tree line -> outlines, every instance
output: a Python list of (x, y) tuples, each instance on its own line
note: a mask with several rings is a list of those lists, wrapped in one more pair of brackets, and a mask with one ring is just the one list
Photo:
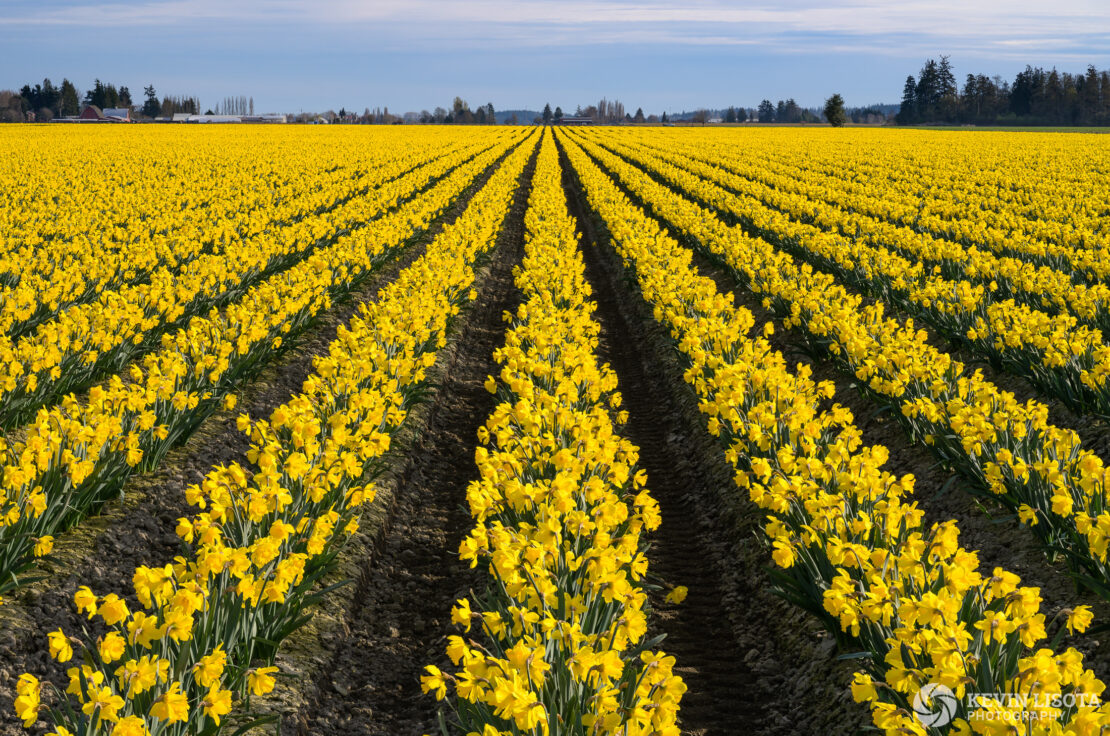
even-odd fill
[(496, 114), (493, 104), (489, 103), (472, 110), (468, 102), (457, 95), (453, 100), (450, 110), (437, 106), (434, 111), (422, 110), (418, 116), (416, 122), (427, 124), (486, 125), (493, 125), (497, 123)]
[(813, 110), (801, 107), (791, 98), (784, 101), (780, 99), (775, 106), (767, 99), (762, 100), (756, 110), (756, 119), (761, 123), (784, 123), (788, 124), (805, 123), (815, 123), (821, 120), (819, 113)]
[[(187, 97), (165, 96), (159, 102), (158, 95), (153, 85), (149, 85), (144, 88), (145, 101), (141, 109), (141, 115), (149, 118), (170, 117), (178, 113), (187, 114), (201, 114), (202, 109), (199, 99), (195, 97)], [(206, 114), (214, 114), (209, 109)]]
[[(46, 78), (41, 85), (25, 85), (19, 93), (0, 91), (0, 122), (15, 122), (33, 119), (41, 120), (78, 115), (85, 104), (91, 104), (101, 108), (132, 107), (141, 118), (171, 117), (178, 113), (197, 114), (254, 115), (254, 98), (245, 96), (226, 97), (212, 109), (203, 109), (198, 98), (193, 96), (159, 96), (152, 84), (144, 88), (142, 105), (134, 105), (129, 88), (95, 80), (92, 88), (82, 97), (74, 85), (67, 79), (57, 88)], [(546, 104), (542, 113), (536, 114), (530, 111), (507, 111), (498, 115), (491, 102), (473, 109), (466, 100), (456, 95), (449, 110), (443, 107), (400, 115), (390, 113), (389, 108), (366, 108), (361, 115), (345, 108), (318, 113), (304, 112), (288, 116), (295, 122), (314, 122), (320, 119), (333, 123), (362, 124), (395, 124), (402, 123), (483, 125), (532, 123), (539, 124), (559, 124), (566, 116), (561, 106)], [(671, 116), (644, 113), (641, 107), (630, 113), (620, 100), (603, 98), (596, 103), (576, 106), (573, 116), (602, 125), (672, 122), (676, 120), (699, 123), (721, 120), (728, 123), (741, 123), (749, 120), (767, 123), (823, 122), (822, 110), (801, 108), (793, 98), (778, 101), (777, 106), (769, 100), (763, 100), (757, 110), (734, 106), (721, 110), (700, 109), (692, 113), (685, 112)], [(882, 121), (882, 113), (877, 110), (849, 109), (847, 118), (854, 122), (876, 122), (875, 116)], [(517, 112), (526, 113), (521, 120)]]
[[(61, 86), (55, 86), (48, 77), (40, 84), (26, 84), (17, 92), (10, 90), (0, 91), (0, 122), (20, 122), (30, 119), (48, 119), (60, 116), (79, 115), (81, 108), (81, 94), (69, 79), (63, 79)], [(111, 87), (112, 94), (118, 99), (121, 91)], [(121, 92), (129, 97), (129, 91), (124, 86)], [(99, 85), (100, 94), (105, 94), (104, 85)], [(86, 98), (92, 93), (91, 89)]]
[[(112, 108), (126, 108), (134, 110), (137, 114), (147, 118), (170, 117), (176, 113), (201, 114), (217, 114), (212, 110), (203, 110), (198, 97), (191, 96), (158, 95), (153, 85), (145, 86), (142, 106), (137, 105), (128, 87), (102, 81), (98, 77), (83, 95), (69, 79), (56, 86), (47, 77), (41, 84), (26, 84), (17, 92), (10, 90), (0, 91), (0, 122), (48, 121), (55, 118), (74, 117), (80, 115), (85, 106), (91, 105), (101, 109)], [(251, 114), (253, 110), (253, 98), (241, 96), (225, 98), (215, 111), (226, 114)]]
[[(450, 109), (440, 106), (431, 111), (425, 109), (418, 113), (410, 112), (400, 115), (389, 113), (389, 107), (365, 108), (362, 115), (342, 107), (337, 114), (332, 109), (320, 114), (311, 113), (294, 116), (294, 120), (298, 121), (319, 118), (335, 123), (360, 124), (392, 124), (411, 123), (434, 124), (475, 125), (497, 125), (497, 114), (491, 102), (473, 109), (468, 102), (459, 96), (455, 96)], [(517, 124), (515, 114), (508, 122)]]
[(1089, 126), (1094, 125), (1110, 125), (1110, 71), (1100, 71), (1090, 64), (1084, 73), (1075, 74), (1029, 66), (1017, 74), (1011, 84), (998, 75), (967, 74), (961, 91), (948, 55), (938, 60), (928, 58), (916, 78), (911, 74), (905, 81), (900, 109), (896, 119), (900, 124), (944, 123), (1055, 125)]
[(534, 117), (532, 123), (546, 125), (562, 123), (565, 117), (572, 117), (580, 119), (586, 119), (596, 124), (615, 124), (630, 123), (659, 122), (660, 118), (656, 115), (646, 116), (640, 107), (633, 113), (626, 111), (624, 104), (618, 100), (609, 100), (603, 97), (595, 104), (577, 105), (573, 116), (567, 116), (558, 104), (553, 110), (550, 103), (546, 103), (542, 113)]

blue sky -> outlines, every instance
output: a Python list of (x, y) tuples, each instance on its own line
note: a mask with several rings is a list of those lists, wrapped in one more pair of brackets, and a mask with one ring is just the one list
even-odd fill
[(927, 56), (950, 54), (959, 80), (969, 71), (1013, 77), (1026, 63), (1077, 71), (1089, 64), (1110, 68), (1110, 0), (912, 0), (907, 2), (868, 0), (750, 2), (625, 0), (195, 0), (0, 0), (0, 90), (49, 77), (57, 84), (66, 76), (84, 91), (96, 78), (128, 86), (138, 98), (144, 85), (153, 83), (160, 94), (197, 95), (207, 107), (230, 95), (253, 95), (257, 110), (283, 112), (388, 106), (392, 113), (446, 106), (457, 93), (474, 106), (492, 101), (498, 109), (539, 108), (547, 101), (570, 110), (605, 97), (651, 112), (758, 103), (761, 98), (791, 98), (813, 107), (834, 91), (842, 93), (849, 105), (898, 101), (906, 74), (915, 73)]

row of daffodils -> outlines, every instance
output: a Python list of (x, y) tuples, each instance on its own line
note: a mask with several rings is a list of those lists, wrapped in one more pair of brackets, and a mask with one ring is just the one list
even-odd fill
[(504, 156), (521, 138), (519, 132), (461, 164), (431, 187), (363, 227), (352, 229), (291, 267), (252, 287), (237, 301), (204, 317), (195, 317), (179, 330), (162, 336), (161, 349), (91, 390), (85, 402), (70, 396), (52, 408), (40, 410), (21, 438), (0, 440), (0, 592), (19, 585), (19, 576), (34, 564), (34, 557), (49, 553), (54, 536), (118, 494), (133, 471), (154, 468), (171, 446), (190, 434), (217, 406), (234, 404), (233, 392), (333, 303), (374, 273), (429, 227), (481, 173)]
[(480, 476), (466, 491), (475, 526), (460, 546), (460, 558), (489, 571), (489, 585), (472, 600), (459, 600), (452, 615), (462, 634), (448, 637), (447, 654), (458, 669), (449, 673), (429, 665), (421, 684), (440, 699), (449, 697), (453, 716), (449, 732), (478, 734), (587, 735), (679, 734), (675, 716), (686, 685), (672, 670), (675, 661), (645, 642), (647, 608), (645, 534), (659, 525), (658, 507), (644, 487), (644, 473), (634, 471), (638, 450), (616, 430), (624, 420), (614, 371), (596, 360), (599, 329), (577, 246), (575, 223), (568, 213), (555, 144), (549, 134), (541, 145), (525, 220), (527, 229), (524, 261), (515, 278), (525, 300), (512, 319), (505, 345), (494, 354), (502, 372), (486, 384), (500, 401), (480, 432), (481, 445), (475, 453)]
[[(726, 457), (736, 468), (735, 482), (767, 513), (766, 533), (789, 596), (824, 619), (852, 650), (864, 653), (851, 690), (858, 701), (869, 704), (875, 725), (890, 734), (963, 733), (1009, 733), (1016, 722), (1022, 733), (1096, 733), (1110, 722), (1110, 709), (1098, 700), (1104, 688), (1073, 648), (1057, 652), (1046, 639), (1052, 630), (1083, 630), (1091, 619), (1088, 609), (1078, 606), (1062, 620), (1046, 621), (1038, 589), (1021, 587), (1017, 576), (1000, 568), (984, 575), (975, 552), (960, 547), (954, 521), (923, 527), (921, 511), (911, 499), (914, 477), (896, 478), (881, 469), (887, 454), (883, 446), (863, 447), (850, 412), (838, 405), (821, 409), (833, 386), (813, 382), (805, 371), (791, 372), (765, 339), (748, 335), (755, 323), (749, 311), (737, 307), (691, 265), (691, 253), (667, 235), (659, 223), (635, 207), (571, 136), (561, 139), (589, 201), (658, 320), (666, 326), (687, 366), (684, 376), (697, 395), (710, 432), (720, 439)], [(951, 719), (921, 721), (933, 714), (937, 687), (952, 690)], [(715, 220), (703, 210), (688, 217)], [(622, 175), (622, 183), (648, 198)], [(976, 693), (993, 694), (986, 698), (967, 698)]]
[(426, 251), (339, 333), (327, 356), (319, 358), (301, 393), (273, 412), (268, 421), (241, 417), (240, 426), (250, 436), (249, 464), (215, 468), (188, 494), (199, 511), (178, 523), (177, 532), (191, 551), (162, 568), (139, 567), (134, 574), (134, 603), (114, 592), (102, 595), (83, 587), (74, 596), (78, 610), (97, 622), (82, 638), (59, 630), (46, 642), (53, 658), (69, 666), (68, 688), (45, 684), (29, 673), (21, 677), (14, 707), (29, 728), (44, 716), (58, 736), (172, 736), (216, 733), (230, 721), (248, 719), (250, 697), (266, 694), (275, 687), (274, 648), (303, 621), (304, 607), (318, 600), (313, 587), (326, 572), (342, 541), (356, 529), (360, 507), (373, 500), (374, 488), (366, 481), (378, 470), (392, 438), (420, 393), (454, 316), (474, 296), (475, 261), (494, 246), (520, 175), (536, 144), (534, 137), (513, 149), (460, 217), (430, 243)]

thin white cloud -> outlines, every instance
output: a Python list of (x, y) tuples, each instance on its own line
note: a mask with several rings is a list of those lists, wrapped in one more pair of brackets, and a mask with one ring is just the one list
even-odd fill
[(944, 0), (894, 2), (878, 0), (781, 0), (776, 3), (705, 0), (686, 2), (595, 0), (217, 0), (146, 0), (139, 2), (77, 2), (67, 4), (9, 3), (0, 24), (18, 27), (76, 26), (89, 27), (177, 27), (215, 23), (333, 29), (363, 29), (389, 36), (395, 43), (416, 44), (430, 40), (467, 47), (493, 41), (504, 45), (536, 47), (629, 44), (656, 44), (714, 46), (759, 45), (790, 50), (804, 37), (808, 51), (860, 50), (847, 40), (865, 38), (872, 48), (971, 50), (1041, 50), (1069, 54), (1110, 44), (1110, 3), (1105, 0), (1064, 0), (1049, 5), (1040, 0), (983, 0), (973, 3)]

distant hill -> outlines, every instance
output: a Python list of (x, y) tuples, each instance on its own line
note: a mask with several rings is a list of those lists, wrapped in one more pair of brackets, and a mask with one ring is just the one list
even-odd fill
[(529, 124), (537, 117), (541, 116), (543, 112), (532, 110), (495, 110), (495, 117), (498, 124), (506, 124), (515, 113), (519, 124)]
[(871, 105), (861, 106), (860, 109), (876, 109), (884, 114), (889, 115), (898, 113), (901, 107), (901, 104), (876, 103)]

